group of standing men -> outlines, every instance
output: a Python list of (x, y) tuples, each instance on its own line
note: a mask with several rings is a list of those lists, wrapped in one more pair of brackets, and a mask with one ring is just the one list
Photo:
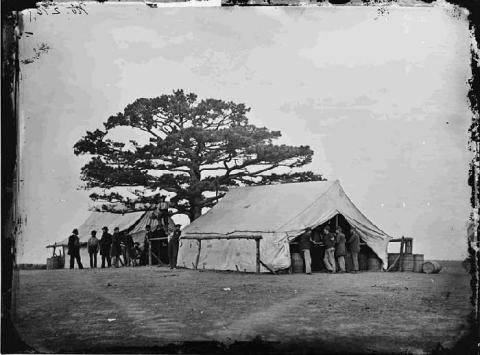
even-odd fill
[[(91, 231), (91, 236), (87, 243), (87, 247), (89, 255), (91, 268), (97, 268), (97, 256), (99, 251), (102, 259), (102, 268), (111, 267), (113, 262), (113, 267), (119, 267), (120, 263), (125, 266), (132, 266), (137, 254), (137, 245), (134, 244), (131, 235), (120, 233), (118, 226), (114, 230), (113, 235), (108, 232), (108, 227), (101, 228), (103, 232), (100, 240), (96, 237), (97, 233), (95, 230)], [(80, 256), (80, 243), (77, 229), (74, 229), (68, 241), (68, 253), (70, 256), (70, 268), (73, 270), (75, 259), (80, 270), (83, 268)], [(121, 258), (123, 256), (123, 262)]]
[(347, 252), (346, 244), (348, 244), (352, 259), (353, 267), (352, 273), (355, 273), (359, 271), (358, 255), (360, 251), (360, 238), (358, 232), (353, 228), (351, 232), (351, 237), (347, 240), (340, 226), (337, 227), (335, 232), (331, 232), (330, 228), (328, 225), (324, 227), (322, 236), (318, 239), (312, 238), (312, 232), (311, 228), (307, 228), (303, 234), (299, 238), (299, 248), (303, 253), (305, 264), (305, 271), (307, 274), (311, 274), (311, 246), (317, 247), (321, 245), (325, 247), (323, 262), (328, 272), (335, 273), (338, 271), (336, 265), (338, 261), (339, 272), (343, 273), (346, 272), (345, 259)]
[[(122, 264), (124, 266), (136, 266), (136, 261), (142, 254), (145, 255), (152, 246), (152, 240), (159, 231), (164, 231), (165, 239), (168, 239), (168, 255), (170, 268), (176, 267), (176, 263), (181, 233), (179, 224), (175, 225), (174, 232), (167, 236), (168, 232), (169, 212), (169, 203), (165, 201), (165, 196), (160, 196), (160, 201), (153, 217), (158, 219), (158, 225), (155, 232), (151, 231), (150, 225), (146, 225), (146, 234), (143, 252), (138, 243), (134, 243), (131, 235), (121, 233), (118, 227), (114, 227), (114, 233), (110, 234), (106, 225), (102, 229), (102, 234), (101, 239), (97, 239), (95, 230), (91, 231), (91, 236), (87, 243), (87, 246), (90, 259), (90, 268), (97, 268), (97, 255), (99, 251), (102, 261), (101, 268), (113, 266), (117, 268)], [(76, 259), (79, 269), (83, 269), (80, 256), (80, 242), (77, 229), (74, 229), (68, 241), (68, 253), (70, 256), (70, 267), (72, 270)]]
[[(102, 227), (103, 232), (100, 241), (96, 236), (96, 231), (91, 231), (91, 236), (87, 243), (87, 247), (90, 259), (90, 268), (97, 268), (97, 256), (99, 251), (102, 259), (101, 268), (110, 267), (112, 266), (117, 268), (121, 265), (126, 266), (135, 266), (139, 257), (146, 254), (151, 247), (152, 243), (151, 239), (154, 239), (154, 232), (151, 231), (150, 225), (146, 225), (146, 234), (143, 251), (139, 246), (139, 243), (134, 243), (130, 235), (120, 233), (119, 228), (115, 227), (113, 235), (108, 232), (108, 227)], [(181, 234), (180, 228), (181, 226), (177, 224), (174, 231), (165, 239), (168, 239), (168, 256), (170, 268), (175, 268), (179, 246), (179, 241)], [(68, 253), (70, 256), (70, 267), (72, 270), (76, 259), (79, 270), (83, 268), (80, 256), (80, 243), (78, 235), (78, 230), (74, 229), (68, 241)]]

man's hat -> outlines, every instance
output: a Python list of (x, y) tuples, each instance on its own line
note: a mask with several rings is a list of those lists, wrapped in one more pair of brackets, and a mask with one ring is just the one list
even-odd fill
[(72, 233), (78, 235), (78, 229), (73, 229)]
[(101, 229), (104, 230), (108, 230), (108, 228), (109, 227), (105, 226)]

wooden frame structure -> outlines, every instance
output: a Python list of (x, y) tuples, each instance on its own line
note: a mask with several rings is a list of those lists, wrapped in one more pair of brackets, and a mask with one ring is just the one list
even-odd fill
[(152, 252), (152, 245), (151, 241), (162, 240), (168, 240), (168, 237), (161, 237), (159, 238), (154, 238), (148, 239), (148, 251), (149, 249), (148, 256), (148, 266), (152, 267), (152, 255), (159, 263), (159, 265), (165, 264), (160, 260), (160, 257), (156, 255), (156, 254)]
[(272, 272), (260, 259), (260, 241), (263, 237), (260, 235), (237, 235), (233, 236), (225, 235), (216, 235), (192, 234), (190, 235), (182, 236), (181, 239), (188, 240), (198, 240), (198, 252), (195, 264), (193, 265), (195, 270), (197, 269), (201, 250), (201, 244), (202, 240), (227, 240), (240, 239), (247, 240), (252, 239), (250, 240), (255, 240), (256, 244), (256, 273), (260, 273), (260, 265), (263, 265)]
[(400, 253), (396, 260), (394, 261), (390, 267), (388, 267), (387, 272), (389, 271), (397, 265), (398, 262), (399, 266), (399, 271), (402, 272), (404, 271), (404, 255), (407, 254), (412, 254), (413, 248), (413, 238), (407, 238), (403, 236), (400, 238), (392, 239), (388, 242), (400, 242)]

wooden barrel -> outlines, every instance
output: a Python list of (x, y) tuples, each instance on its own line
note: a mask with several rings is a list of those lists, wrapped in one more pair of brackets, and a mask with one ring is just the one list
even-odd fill
[(53, 269), (59, 269), (64, 267), (64, 262), (63, 257), (58, 256), (54, 256), (50, 258), (47, 258), (47, 266), (46, 268), (50, 270)]
[(440, 271), (442, 267), (438, 262), (432, 261), (428, 261), (423, 263), (423, 272), (428, 274), (441, 272)]
[(293, 253), (291, 254), (292, 264), (292, 269), (293, 273), (303, 273), (304, 271), (304, 261), (302, 257), (299, 253)]
[(404, 254), (403, 257), (403, 271), (407, 271), (412, 272), (414, 271), (414, 258), (413, 254)]
[(362, 270), (368, 270), (368, 258), (366, 254), (364, 253), (359, 253), (358, 257), (359, 265), (359, 269)]
[(423, 271), (424, 255), (422, 254), (413, 254), (413, 271), (416, 272), (421, 272)]
[[(399, 260), (396, 259), (399, 258), (400, 254), (398, 253), (389, 253), (388, 256), (388, 269), (391, 271), (398, 271), (399, 269)], [(394, 265), (390, 270), (390, 268), (395, 262), (396, 261), (395, 267)]]
[(370, 256), (367, 261), (367, 266), (369, 271), (380, 271), (381, 269), (381, 261), (378, 257), (374, 256)]

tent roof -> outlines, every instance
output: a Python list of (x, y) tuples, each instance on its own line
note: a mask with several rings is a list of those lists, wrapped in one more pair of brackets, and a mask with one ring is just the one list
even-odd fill
[[(137, 223), (147, 212), (134, 212), (122, 214), (106, 212), (92, 212), (82, 225), (78, 227), (80, 242), (87, 242), (90, 237), (92, 229), (97, 231), (97, 237), (101, 236), (103, 226), (107, 226), (111, 233), (115, 227), (119, 227), (120, 231), (123, 231), (129, 229)], [(68, 245), (68, 237), (57, 244)]]
[[(127, 231), (128, 229), (129, 234), (134, 234), (144, 232), (146, 225), (150, 225), (154, 231), (158, 224), (158, 219), (153, 218), (153, 211), (142, 211), (138, 212), (131, 212), (122, 214), (107, 212), (93, 212), (78, 229), (81, 243), (87, 242), (90, 237), (92, 229), (97, 231), (97, 237), (100, 237), (104, 226), (108, 227), (110, 233), (112, 233), (115, 227), (119, 227), (120, 231)], [(173, 220), (169, 217), (169, 230), (173, 230), (174, 226)], [(56, 244), (63, 245), (68, 245), (68, 237)]]
[(294, 232), (323, 223), (319, 220), (328, 219), (339, 213), (357, 221), (373, 232), (386, 236), (387, 235), (365, 217), (353, 204), (343, 191), (338, 180), (333, 181), (325, 181), (256, 186), (235, 188), (229, 191), (221, 201), (204, 215), (193, 222), (184, 229), (184, 234), (211, 233), (228, 234), (246, 232)]

